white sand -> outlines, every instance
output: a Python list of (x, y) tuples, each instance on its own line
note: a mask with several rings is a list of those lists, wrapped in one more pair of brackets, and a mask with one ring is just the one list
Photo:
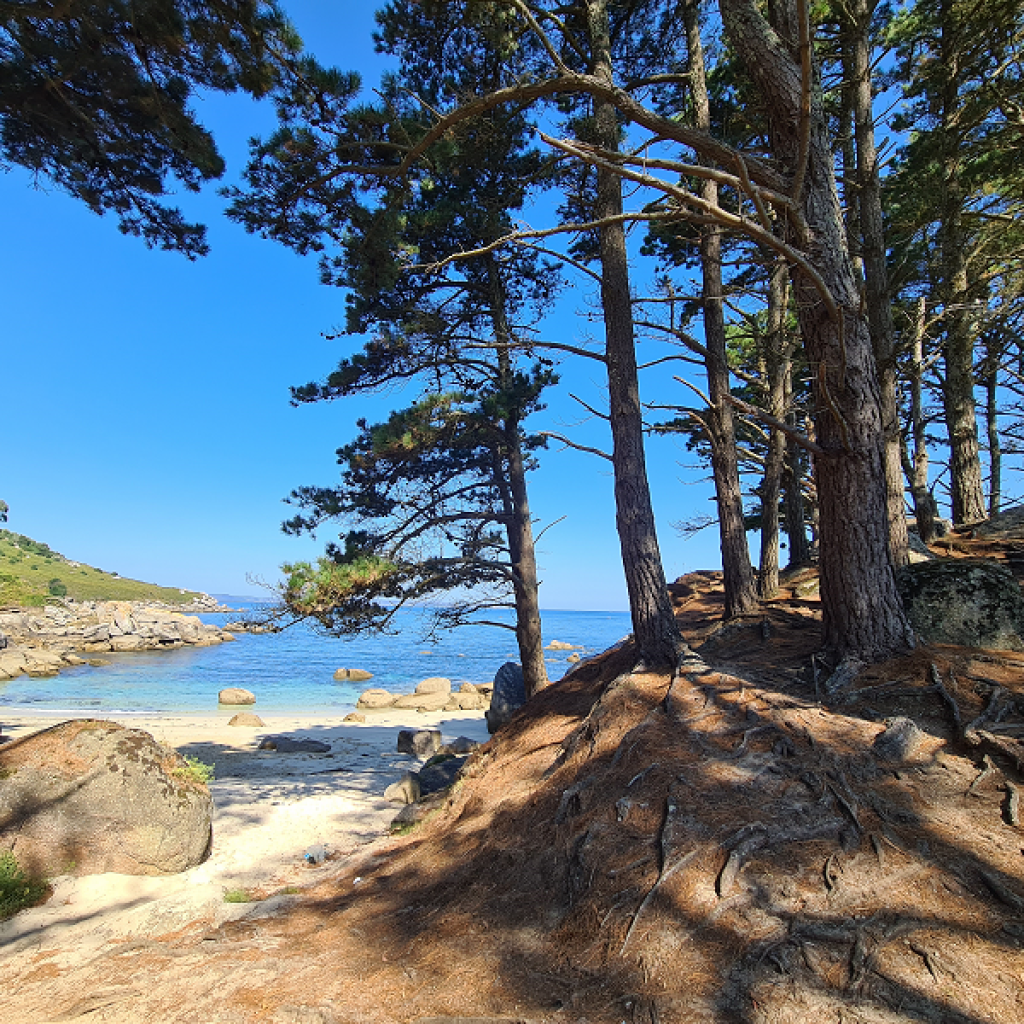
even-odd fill
[[(145, 877), (112, 874), (52, 879), (54, 894), (44, 906), (27, 910), (0, 924), (0, 956), (60, 948), (59, 963), (78, 963), (107, 941), (152, 937), (203, 920), (213, 927), (229, 919), (265, 915), (287, 903), (291, 896), (279, 890), (301, 887), (332, 868), (331, 860), (310, 867), (303, 854), (322, 843), (329, 856), (348, 855), (384, 833), (399, 808), (381, 799), (385, 788), (418, 762), (396, 752), (397, 732), (404, 728), (440, 727), (444, 743), (463, 735), (482, 742), (489, 738), (481, 712), (368, 712), (366, 724), (306, 715), (276, 715), (253, 710), (265, 721), (265, 728), (230, 727), (225, 710), (210, 714), (110, 715), (109, 720), (148, 731), (159, 741), (217, 767), (210, 788), (215, 805), (212, 855), (204, 864), (175, 876)], [(331, 743), (330, 754), (284, 754), (256, 749), (262, 737), (275, 734), (312, 738)], [(15, 739), (69, 718), (65, 714), (3, 716), (3, 734)], [(225, 891), (254, 888), (273, 897), (260, 902), (225, 903)]]

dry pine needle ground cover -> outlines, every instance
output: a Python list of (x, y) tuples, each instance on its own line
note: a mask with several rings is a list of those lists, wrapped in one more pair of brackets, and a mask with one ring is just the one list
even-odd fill
[(845, 696), (823, 704), (811, 657), (819, 641), (815, 598), (784, 596), (756, 619), (721, 626), (717, 575), (697, 572), (672, 587), (683, 629), (706, 661), (673, 677), (637, 670), (628, 645), (586, 663), (540, 696), (467, 764), (464, 777), (439, 812), (407, 836), (381, 841), (357, 858), (338, 862), (285, 913), (210, 929), (201, 922), (159, 940), (109, 945), (84, 967), (63, 971), (47, 953), (5, 975), (0, 1020), (326, 1023), (466, 1018), (590, 1022), (1015, 1022), (1024, 1020), (1024, 845), (1017, 786), (1024, 761), (1024, 655), (946, 647), (926, 649), (864, 672)]

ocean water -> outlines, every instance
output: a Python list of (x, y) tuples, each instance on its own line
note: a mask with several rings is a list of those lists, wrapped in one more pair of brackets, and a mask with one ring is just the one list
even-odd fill
[[(224, 687), (241, 686), (257, 694), (256, 711), (339, 715), (353, 709), (360, 692), (370, 686), (410, 693), (419, 681), (430, 676), (450, 677), (456, 690), (461, 682), (490, 682), (501, 663), (519, 659), (513, 632), (495, 627), (466, 627), (442, 634), (435, 643), (423, 639), (428, 612), (411, 610), (400, 613), (398, 636), (335, 638), (322, 636), (303, 624), (276, 634), (240, 634), (235, 642), (214, 647), (100, 656), (112, 662), (103, 667), (79, 666), (62, 670), (58, 677), (33, 679), (25, 676), (0, 684), (0, 720), (4, 711), (96, 713), (208, 712), (218, 710), (217, 695)], [(577, 645), (583, 657), (606, 650), (632, 631), (628, 612), (544, 611), (544, 641), (559, 640)], [(335, 682), (332, 675), (338, 667), (361, 668), (374, 673), (372, 681), (359, 683)], [(569, 667), (569, 651), (547, 651), (549, 678), (557, 681)], [(220, 625), (239, 615), (201, 615), (202, 620)]]

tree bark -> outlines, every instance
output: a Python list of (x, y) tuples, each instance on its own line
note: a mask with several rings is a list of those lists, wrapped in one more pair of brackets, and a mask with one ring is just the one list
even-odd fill
[(900, 600), (890, 559), (882, 409), (872, 345), (845, 239), (825, 115), (815, 89), (806, 108), (799, 52), (791, 50), (782, 36), (796, 43), (801, 37), (796, 4), (781, 0), (771, 6), (779, 32), (764, 19), (755, 0), (719, 0), (726, 33), (759, 90), (768, 113), (768, 132), (774, 154), (802, 183), (798, 196), (807, 234), (788, 225), (789, 236), (807, 255), (830, 293), (836, 312), (832, 313), (815, 283), (798, 266), (791, 272), (801, 334), (814, 377), (816, 442), (827, 453), (814, 459), (820, 513), (820, 568), (824, 642), (831, 657), (874, 661), (909, 649), (915, 641)]
[[(674, 617), (660, 554), (646, 468), (626, 242), (622, 221), (599, 228), (601, 295), (604, 318), (617, 527), (636, 644), (643, 659), (650, 664), (675, 664), (688, 651)], [(587, 0), (588, 28), (592, 50), (593, 74), (611, 84), (613, 80), (607, 4), (605, 0)], [(598, 169), (594, 215), (599, 220), (621, 215), (623, 209), (621, 178), (609, 170)], [(619, 149), (620, 130), (616, 109), (611, 103), (594, 99), (594, 119), (598, 144), (611, 152)]]
[(855, 132), (857, 200), (868, 324), (878, 372), (884, 440), (890, 556), (895, 567), (909, 562), (908, 542), (900, 452), (900, 435), (894, 331), (887, 266), (880, 179), (874, 128), (870, 26), (876, 0), (850, 0), (848, 7), (850, 22), (846, 29), (850, 58), (848, 74), (851, 81)]
[[(726, 397), (730, 391), (722, 280), (722, 229), (710, 223), (700, 228), (700, 249), (703, 289), (703, 315), (706, 355), (705, 362), (711, 406), (709, 418), (712, 472), (715, 486), (724, 582), (724, 614), (727, 619), (754, 611), (758, 606), (758, 597), (746, 536), (733, 411)], [(690, 90), (694, 105), (695, 126), (702, 131), (711, 132), (711, 117), (698, 15), (698, 0), (684, 0), (683, 12), (688, 44)], [(718, 185), (708, 179), (701, 186), (701, 197), (715, 206), (718, 202)]]
[(926, 314), (926, 299), (922, 296), (918, 301), (911, 347), (911, 356), (908, 372), (911, 401), (909, 432), (914, 442), (914, 453), (907, 452), (903, 455), (904, 471), (910, 485), (919, 537), (926, 544), (931, 543), (937, 535), (936, 520), (938, 516), (938, 507), (928, 484), (929, 462), (923, 404), (923, 348)]
[[(787, 440), (786, 435), (781, 430), (771, 430), (761, 489), (762, 522), (758, 585), (760, 599), (766, 600), (776, 596), (779, 584), (779, 503)], [(766, 345), (766, 366), (769, 391), (769, 413), (778, 420), (784, 420), (786, 415), (786, 387), (791, 370), (790, 348), (785, 331), (785, 314), (787, 298), (785, 261), (778, 259), (773, 270), (770, 283)], [(802, 535), (803, 527), (801, 515), (800, 530)]]
[(966, 238), (962, 220), (965, 199), (960, 178), (960, 137), (956, 128), (959, 112), (959, 69), (957, 33), (952, 19), (951, 0), (941, 0), (941, 27), (940, 60), (946, 73), (942, 98), (942, 195), (939, 199), (942, 219), (939, 232), (940, 268), (939, 297), (945, 312), (946, 336), (944, 348), (945, 372), (943, 387), (943, 403), (950, 448), (951, 503), (954, 523), (968, 525), (983, 521), (986, 517), (978, 435), (973, 366), (974, 346), (971, 320)]
[(997, 335), (993, 333), (987, 339), (984, 373), (984, 383), (986, 395), (986, 419), (989, 453), (989, 492), (988, 513), (990, 517), (998, 515), (1001, 505), (1001, 443), (998, 424), (998, 378), (1002, 349)]
[[(531, 515), (529, 506), (525, 463), (521, 442), (519, 417), (513, 414), (504, 420), (504, 465), (496, 467), (497, 476), (506, 475), (507, 487), (503, 487), (508, 518), (506, 529), (512, 570), (516, 623), (516, 634), (527, 699), (549, 684), (543, 650), (542, 627), (539, 603), (539, 587)], [(510, 347), (512, 339), (506, 306), (506, 292), (495, 255), (486, 256), (490, 295), (489, 301), (494, 329), (499, 382), (500, 386), (510, 386), (512, 382)]]

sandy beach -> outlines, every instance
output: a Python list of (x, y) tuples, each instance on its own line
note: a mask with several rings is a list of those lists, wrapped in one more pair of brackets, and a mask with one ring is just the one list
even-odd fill
[[(68, 966), (95, 955), (105, 943), (138, 940), (171, 932), (201, 920), (214, 928), (228, 920), (272, 914), (302, 889), (383, 834), (400, 807), (383, 801), (384, 789), (419, 762), (395, 751), (398, 731), (410, 728), (440, 728), (444, 743), (463, 735), (484, 743), (488, 737), (482, 712), (369, 712), (365, 724), (314, 715), (261, 714), (265, 728), (228, 726), (233, 710), (222, 709), (212, 713), (103, 716), (131, 728), (143, 729), (163, 743), (215, 767), (215, 779), (209, 784), (215, 805), (212, 854), (204, 864), (175, 876), (143, 877), (109, 873), (84, 877), (62, 876), (51, 880), (53, 895), (45, 905), (29, 909), (0, 924), (0, 956), (34, 955), (44, 950), (58, 950), (57, 961)], [(325, 754), (288, 754), (256, 749), (263, 737), (280, 734), (329, 741), (332, 750)], [(3, 735), (15, 739), (77, 716), (54, 714), (3, 715)], [(311, 866), (303, 855), (322, 844), (328, 859)], [(250, 902), (232, 902), (228, 899), (250, 897)]]

